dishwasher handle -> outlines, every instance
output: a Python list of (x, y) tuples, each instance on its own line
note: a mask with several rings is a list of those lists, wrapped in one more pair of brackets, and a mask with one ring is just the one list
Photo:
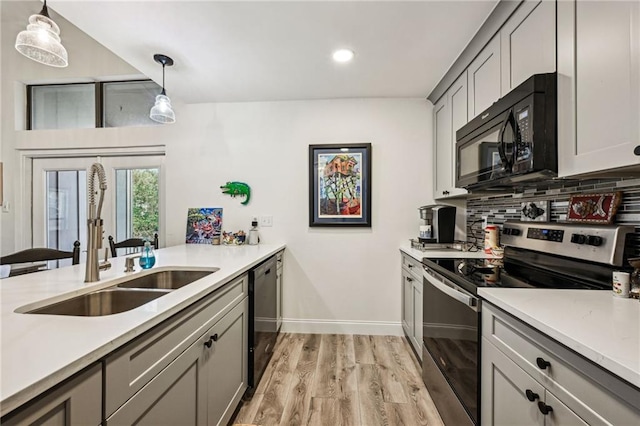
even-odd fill
[(442, 281), (437, 278), (433, 273), (425, 268), (423, 275), (424, 279), (426, 280), (440, 291), (462, 303), (474, 311), (479, 312), (478, 302), (478, 298), (466, 293), (456, 289), (446, 284)]

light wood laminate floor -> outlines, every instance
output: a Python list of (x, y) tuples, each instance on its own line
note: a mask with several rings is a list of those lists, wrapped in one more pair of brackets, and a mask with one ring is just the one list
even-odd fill
[(284, 426), (307, 425), (330, 426), (344, 425), (363, 426), (394, 425), (443, 425), (442, 421), (421, 379), (420, 368), (405, 338), (393, 336), (292, 334), (280, 333), (274, 354), (251, 400), (244, 402), (232, 423), (237, 425)]

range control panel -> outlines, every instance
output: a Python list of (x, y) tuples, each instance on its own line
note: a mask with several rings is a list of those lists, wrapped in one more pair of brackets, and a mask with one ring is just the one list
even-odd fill
[(558, 230), (543, 228), (539, 228), (529, 227), (527, 233), (527, 238), (541, 240), (557, 242), (562, 242), (564, 235), (564, 230)]
[(568, 223), (541, 223), (514, 221), (507, 221), (502, 227), (501, 244), (508, 246), (554, 254), (618, 266), (622, 266), (626, 235), (634, 233), (634, 227), (628, 226), (604, 225), (588, 225)]

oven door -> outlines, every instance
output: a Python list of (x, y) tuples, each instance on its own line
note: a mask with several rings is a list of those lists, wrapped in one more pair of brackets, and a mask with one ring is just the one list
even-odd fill
[(476, 297), (425, 266), (423, 274), (424, 279), (423, 302), (423, 335), (424, 353), (428, 358), (423, 357), (423, 378), (443, 418), (444, 424), (477, 424), (479, 419), (479, 344), (480, 300)]

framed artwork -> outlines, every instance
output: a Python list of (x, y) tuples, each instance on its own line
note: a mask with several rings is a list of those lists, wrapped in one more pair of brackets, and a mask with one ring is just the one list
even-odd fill
[(569, 221), (585, 223), (593, 223), (608, 224), (612, 223), (615, 215), (622, 199), (622, 192), (615, 192), (611, 193), (575, 195), (570, 198), (567, 219)]
[(371, 227), (371, 143), (362, 144), (343, 144), (309, 145), (309, 227), (327, 226)]

